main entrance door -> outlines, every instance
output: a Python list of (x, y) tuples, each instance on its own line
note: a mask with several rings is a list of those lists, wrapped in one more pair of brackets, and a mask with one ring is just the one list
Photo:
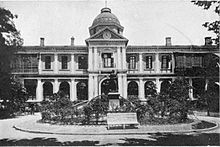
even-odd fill
[(114, 82), (108, 79), (104, 80), (101, 84), (101, 94), (105, 94), (106, 95), (110, 92), (118, 90), (117, 89), (117, 84), (116, 86), (117, 82), (118, 81), (114, 81)]

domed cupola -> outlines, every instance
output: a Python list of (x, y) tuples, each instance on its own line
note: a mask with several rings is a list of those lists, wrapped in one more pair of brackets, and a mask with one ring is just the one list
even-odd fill
[(111, 29), (115, 31), (116, 33), (121, 34), (122, 34), (123, 30), (123, 28), (120, 24), (119, 20), (118, 19), (112, 12), (111, 14), (111, 9), (106, 7), (101, 9), (101, 12), (94, 20), (91, 27), (89, 29), (90, 35), (94, 35), (95, 34), (101, 30), (105, 27), (107, 26)]

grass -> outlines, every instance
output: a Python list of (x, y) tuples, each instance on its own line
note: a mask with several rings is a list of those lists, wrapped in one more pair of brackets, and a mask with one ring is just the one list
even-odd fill
[(192, 129), (203, 129), (210, 128), (216, 126), (216, 124), (209, 122), (206, 121), (202, 121), (196, 124), (194, 124), (192, 125)]

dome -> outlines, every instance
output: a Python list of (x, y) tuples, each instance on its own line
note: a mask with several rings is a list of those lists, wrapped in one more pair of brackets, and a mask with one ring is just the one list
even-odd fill
[(92, 26), (97, 26), (95, 25), (102, 24), (111, 23), (116, 24), (120, 26), (120, 23), (118, 19), (115, 15), (111, 13), (111, 9), (109, 8), (103, 8), (102, 7), (101, 12), (94, 20)]

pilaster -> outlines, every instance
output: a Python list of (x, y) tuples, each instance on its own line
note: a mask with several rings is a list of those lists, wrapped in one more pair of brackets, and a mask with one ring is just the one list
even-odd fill
[(58, 79), (54, 79), (53, 92), (53, 93), (57, 93), (59, 90), (59, 84)]
[(141, 100), (145, 99), (145, 94), (144, 87), (144, 83), (143, 78), (140, 78), (139, 81), (139, 97)]
[(123, 81), (123, 88), (122, 86), (123, 92), (123, 97), (126, 98), (127, 98), (127, 77), (124, 73), (122, 77)]
[(123, 88), (122, 82), (123, 84), (122, 79), (122, 75), (120, 74), (118, 74), (118, 91), (121, 97), (122, 95), (123, 97), (123, 91), (122, 86)]
[(139, 70), (142, 74), (143, 70), (143, 57), (142, 53), (139, 53)]
[(189, 97), (192, 101), (194, 99), (193, 94), (193, 90), (192, 86), (193, 88), (193, 83), (192, 78), (189, 78), (189, 83), (190, 87), (189, 92)]
[(88, 70), (91, 71), (93, 70), (93, 65), (94, 67), (93, 60), (93, 56), (92, 49), (94, 48), (90, 47), (88, 49), (89, 54), (88, 55), (88, 59), (89, 63), (88, 64)]
[(91, 75), (89, 75), (89, 82), (88, 89), (89, 87), (88, 92), (89, 99), (88, 97), (89, 101), (90, 100), (94, 97), (93, 92), (94, 92), (94, 88), (93, 81), (94, 83), (93, 76)]
[(38, 57), (38, 62), (39, 60), (38, 65), (38, 73), (41, 74), (42, 70), (42, 61), (41, 54), (39, 54)]
[(39, 101), (43, 101), (43, 89), (42, 85), (43, 85), (41, 81), (41, 79), (37, 79), (37, 83), (36, 94), (36, 100)]
[(97, 70), (98, 66), (98, 65), (97, 58), (98, 60), (97, 56), (98, 52), (97, 51), (97, 47), (94, 47), (94, 70)]
[(76, 85), (75, 80), (73, 77), (71, 80), (71, 84), (70, 88), (71, 86), (70, 91), (70, 100), (72, 101), (76, 101), (77, 99), (77, 94), (75, 93), (77, 93), (76, 89)]
[(71, 63), (70, 66), (71, 64), (70, 68), (72, 74), (73, 73), (75, 72), (75, 59), (74, 54), (71, 54)]
[(158, 73), (160, 72), (160, 64), (159, 57), (159, 53), (155, 53), (155, 72)]
[(126, 65), (127, 67), (126, 62), (126, 51), (125, 47), (122, 47), (122, 64), (123, 62), (122, 69), (124, 69), (124, 70), (127, 68)]
[(117, 67), (120, 71), (121, 67), (121, 57), (122, 59), (121, 54), (121, 48), (119, 47), (117, 47), (117, 60), (118, 58), (117, 63)]
[(156, 83), (157, 93), (160, 93), (161, 85), (161, 80), (160, 82), (159, 78), (156, 78)]
[(59, 67), (58, 60), (58, 54), (54, 54), (54, 73), (58, 74)]

